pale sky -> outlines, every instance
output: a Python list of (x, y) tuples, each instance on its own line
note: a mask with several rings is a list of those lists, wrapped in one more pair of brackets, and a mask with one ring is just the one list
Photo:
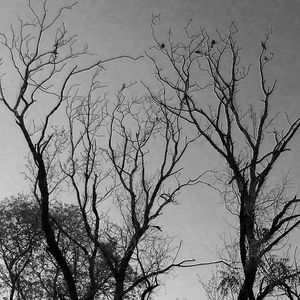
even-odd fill
[[(294, 118), (300, 115), (300, 82), (299, 78), (300, 62), (299, 52), (300, 48), (300, 1), (296, 0), (104, 0), (78, 0), (78, 4), (72, 11), (65, 14), (63, 19), (69, 31), (78, 34), (78, 40), (89, 45), (91, 51), (104, 58), (121, 54), (140, 55), (152, 45), (151, 30), (150, 26), (152, 14), (160, 14), (160, 25), (162, 36), (172, 26), (174, 33), (181, 34), (183, 26), (192, 18), (195, 27), (204, 27), (212, 33), (216, 28), (224, 31), (229, 25), (234, 20), (239, 28), (240, 43), (244, 48), (245, 57), (254, 63), (260, 48), (260, 42), (271, 28), (273, 33), (270, 45), (275, 55), (274, 62), (269, 75), (279, 80), (278, 88), (274, 101), (275, 110), (286, 111)], [(226, 215), (218, 196), (203, 185), (181, 194), (179, 200), (182, 204), (167, 211), (162, 220), (163, 230), (183, 240), (182, 258), (195, 258), (198, 262), (216, 260), (216, 251), (220, 244), (220, 238), (226, 231)], [(2, 106), (0, 110), (0, 198), (26, 190), (26, 184), (21, 173), (24, 169), (25, 144), (14, 122)], [(169, 276), (158, 294), (157, 299), (173, 300), (178, 299), (196, 300), (205, 299), (196, 274), (207, 276), (211, 269), (204, 268), (177, 270), (175, 277)], [(1, 9), (0, 30), (6, 30), (10, 23), (15, 22), (18, 14), (26, 15), (26, 0), (1, 1)], [(121, 64), (110, 79), (110, 84), (118, 86), (129, 78), (141, 78), (146, 79), (152, 74), (148, 64), (129, 69)], [(186, 162), (186, 166), (193, 172), (210, 167), (213, 161), (218, 162), (218, 158), (209, 147), (199, 145), (199, 154), (193, 153)], [(291, 170), (299, 184), (300, 175), (299, 168), (300, 155), (299, 142), (295, 141), (295, 149), (289, 160), (294, 162)], [(51, 5), (59, 5), (62, 1), (48, 0)], [(299, 140), (299, 133), (295, 138)]]

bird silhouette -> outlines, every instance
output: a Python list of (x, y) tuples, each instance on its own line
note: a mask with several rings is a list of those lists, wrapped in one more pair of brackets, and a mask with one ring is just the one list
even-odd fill
[(161, 43), (160, 48), (163, 49), (165, 48), (165, 44), (163, 43)]
[(215, 39), (214, 41), (213, 39), (211, 42), (211, 47), (213, 47), (216, 43)]
[(153, 227), (162, 232), (162, 230), (160, 226), (154, 225), (153, 226)]
[(54, 45), (54, 50), (52, 52), (54, 56), (57, 56), (58, 54), (58, 50), (57, 52), (58, 46), (58, 41), (56, 41)]
[(121, 90), (124, 90), (126, 87), (125, 83), (123, 83)]
[(264, 51), (266, 51), (266, 46), (265, 42), (261, 42), (261, 45)]

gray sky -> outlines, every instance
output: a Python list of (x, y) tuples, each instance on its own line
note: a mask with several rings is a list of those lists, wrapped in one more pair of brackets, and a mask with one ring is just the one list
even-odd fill
[[(240, 43), (244, 48), (243, 52), (249, 61), (256, 63), (255, 59), (260, 50), (260, 42), (266, 33), (272, 29), (271, 49), (275, 54), (273, 66), (270, 70), (270, 77), (279, 80), (278, 89), (273, 103), (276, 110), (289, 112), (293, 118), (300, 115), (300, 107), (299, 103), (300, 85), (299, 79), (300, 61), (299, 51), (300, 47), (300, 1), (295, 0), (151, 0), (78, 0), (78, 4), (72, 11), (64, 15), (64, 20), (68, 29), (77, 34), (80, 41), (88, 43), (91, 51), (97, 53), (100, 58), (123, 54), (140, 55), (152, 44), (150, 23), (152, 14), (161, 14), (160, 29), (163, 36), (170, 26), (180, 36), (183, 27), (191, 18), (195, 27), (200, 26), (212, 32), (217, 28), (224, 30), (228, 27), (231, 21), (235, 21), (240, 30), (239, 35)], [(218, 196), (205, 187), (199, 187), (182, 194), (180, 198), (182, 204), (167, 212), (162, 221), (165, 231), (184, 240), (182, 258), (196, 258), (198, 262), (216, 259), (216, 250), (220, 242), (220, 238), (226, 229), (226, 218)], [(2, 105), (0, 112), (0, 167), (0, 197), (8, 196), (27, 188), (21, 173), (24, 168), (25, 144), (13, 120), (7, 115)], [(197, 300), (204, 299), (196, 274), (209, 275), (209, 268), (191, 270), (178, 270), (175, 277), (169, 276), (165, 287), (160, 290), (158, 299), (174, 300), (179, 299)], [(26, 0), (1, 1), (1, 12), (0, 28), (8, 28), (9, 24), (16, 21), (17, 14), (26, 15)], [(113, 85), (117, 85), (129, 78), (140, 77), (147, 79), (152, 70), (143, 65), (129, 71), (127, 65), (121, 65), (109, 82)], [(211, 161), (218, 159), (208, 147), (200, 146), (201, 158), (194, 154), (188, 158), (187, 165), (196, 172), (198, 167), (193, 162), (197, 161), (200, 168), (211, 166)], [(295, 141), (297, 146), (290, 159), (299, 162), (290, 169), (298, 183), (300, 178), (299, 167), (300, 155), (299, 142)], [(63, 1), (48, 0), (54, 7)]]

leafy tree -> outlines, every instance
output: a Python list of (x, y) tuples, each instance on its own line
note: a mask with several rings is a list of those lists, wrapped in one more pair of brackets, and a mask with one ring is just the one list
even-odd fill
[(41, 232), (37, 224), (39, 219), (38, 210), (34, 210), (31, 203), (26, 200), (21, 202), (19, 200), (20, 196), (10, 200), (7, 199), (1, 203), (0, 222), (0, 230), (1, 234), (0, 245), (0, 255), (3, 263), (1, 267), (1, 289), (9, 291), (9, 299), (14, 299), (14, 295), (22, 289), (22, 275), (28, 267), (33, 256), (34, 248), (41, 242)]
[[(237, 39), (238, 29), (233, 22), (226, 33), (216, 31), (216, 37), (212, 37), (205, 30), (193, 31), (190, 23), (185, 27), (185, 39), (177, 42), (170, 29), (167, 39), (158, 36), (156, 28), (158, 17), (154, 17), (152, 27), (155, 45), (148, 54), (156, 69), (156, 76), (162, 88), (157, 92), (146, 85), (153, 99), (169, 112), (185, 120), (187, 124), (194, 126), (197, 131), (225, 162), (225, 170), (217, 171), (211, 170), (215, 180), (206, 183), (220, 192), (226, 207), (236, 220), (237, 240), (233, 239), (230, 249), (238, 249), (238, 254), (232, 261), (232, 253), (223, 257), (232, 265), (219, 272), (219, 287), (226, 296), (231, 289), (239, 300), (263, 299), (268, 296), (281, 294), (283, 288), (288, 292), (291, 281), (298, 281), (300, 272), (297, 266), (297, 260), (286, 254), (287, 248), (286, 240), (300, 224), (299, 204), (300, 198), (288, 194), (286, 181), (278, 185), (274, 184), (276, 173), (281, 168), (280, 161), (286, 154), (300, 127), (300, 118), (292, 121), (287, 117), (285, 125), (278, 124), (278, 114), (271, 113), (272, 98), (275, 94), (277, 81), (268, 80), (267, 71), (274, 55), (270, 50), (270, 34), (267, 34), (261, 43), (256, 72), (259, 89), (254, 85), (251, 96), (246, 93), (244, 84), (252, 68), (242, 64), (242, 52)], [(287, 295), (292, 299), (297, 293)], [(161, 48), (161, 40), (165, 42)]]
[[(40, 209), (35, 200), (30, 197), (24, 195), (20, 195), (16, 197), (12, 197), (1, 202), (1, 222), (0, 220), (1, 231), (0, 254), (2, 263), (1, 268), (1, 282), (2, 294), (9, 293), (9, 299), (61, 299), (67, 295), (67, 289), (60, 269), (57, 263), (46, 249), (47, 245), (45, 243), (40, 221)], [(104, 296), (112, 287), (111, 276), (107, 269), (105, 272), (105, 264), (102, 257), (99, 254), (92, 262), (82, 249), (89, 246), (89, 241), (83, 229), (81, 215), (78, 209), (75, 205), (68, 205), (56, 202), (50, 206), (52, 220), (55, 224), (55, 233), (58, 238), (60, 247), (64, 255), (72, 267), (72, 271), (76, 280), (80, 294), (83, 300), (88, 289), (90, 264), (93, 263), (93, 267), (96, 271), (98, 275), (95, 281), (96, 297)], [(77, 245), (80, 240), (80, 247)]]

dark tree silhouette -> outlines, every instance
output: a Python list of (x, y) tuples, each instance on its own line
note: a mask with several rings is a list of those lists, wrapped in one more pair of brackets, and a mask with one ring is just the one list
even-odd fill
[[(57, 292), (57, 298), (93, 300), (108, 296), (116, 300), (126, 299), (130, 297), (148, 299), (155, 288), (161, 284), (161, 276), (176, 267), (185, 267), (193, 265), (193, 260), (176, 261), (179, 248), (171, 247), (170, 240), (158, 230), (157, 220), (167, 208), (176, 202), (176, 198), (181, 189), (197, 183), (198, 178), (181, 181), (181, 161), (188, 147), (197, 137), (187, 138), (182, 130), (180, 115), (173, 115), (166, 109), (148, 100), (149, 96), (128, 98), (126, 94), (132, 84), (125, 84), (112, 101), (108, 102), (100, 80), (104, 67), (109, 62), (124, 58), (132, 60), (138, 59), (126, 55), (93, 61), (94, 57), (89, 55), (87, 46), (77, 48), (75, 36), (68, 33), (63, 23), (59, 25), (59, 19), (64, 11), (72, 9), (74, 5), (62, 6), (53, 17), (47, 8), (47, 1), (43, 1), (38, 10), (30, 0), (28, 5), (33, 17), (32, 21), (21, 20), (17, 28), (11, 27), (11, 34), (2, 34), (3, 44), (13, 65), (16, 78), (20, 83), (16, 99), (5, 93), (5, 77), (1, 78), (0, 93), (1, 101), (13, 117), (27, 143), (30, 152), (27, 176), (32, 186), (32, 192), (40, 208), (40, 219), (46, 245), (44, 250), (50, 253), (64, 281), (66, 290)], [(70, 197), (75, 201), (83, 223), (72, 228), (62, 220), (56, 220), (51, 211), (51, 203), (57, 199)], [(77, 253), (83, 254), (87, 262), (88, 269), (83, 286), (78, 266), (71, 257)], [(118, 216), (109, 217), (101, 205), (109, 202)], [(109, 285), (107, 291), (102, 287), (99, 297), (99, 279), (107, 274)], [(61, 243), (63, 235), (74, 249), (75, 253), (66, 252), (67, 245)], [(90, 243), (84, 243), (81, 237), (82, 230)], [(100, 256), (101, 261), (100, 268), (96, 263)], [(156, 142), (160, 147), (152, 147)], [(65, 193), (69, 189), (72, 195)]]
[[(243, 84), (251, 68), (242, 65), (241, 49), (237, 40), (238, 28), (232, 23), (227, 33), (217, 32), (218, 36), (212, 49), (210, 36), (203, 29), (198, 33), (192, 33), (190, 22), (185, 29), (185, 40), (177, 42), (170, 30), (167, 48), (161, 52), (155, 27), (156, 17), (152, 24), (153, 36), (156, 44), (147, 55), (156, 68), (156, 76), (161, 87), (160, 91), (155, 93), (150, 87), (146, 86), (153, 99), (172, 114), (179, 117), (195, 127), (198, 132), (224, 160), (226, 164), (226, 170), (221, 173), (212, 171), (218, 180), (214, 183), (206, 183), (220, 191), (226, 206), (236, 219), (238, 241), (233, 243), (239, 250), (232, 269), (227, 269), (220, 284), (225, 288), (233, 283), (238, 285), (235, 296), (240, 300), (260, 300), (270, 295), (280, 294), (284, 288), (290, 298), (297, 297), (288, 289), (292, 280), (298, 280), (300, 271), (292, 257), (287, 261), (282, 248), (287, 239), (300, 224), (299, 198), (286, 194), (285, 184), (281, 187), (272, 185), (272, 178), (281, 167), (279, 159), (285, 155), (300, 126), (300, 117), (292, 122), (288, 117), (285, 126), (276, 124), (277, 118), (270, 111), (271, 101), (276, 89), (276, 80), (270, 83), (266, 76), (267, 68), (273, 57), (273, 53), (267, 51), (270, 34), (265, 35), (258, 58), (257, 71), (260, 90), (253, 91), (253, 96), (259, 94), (256, 102), (244, 104)], [(240, 268), (241, 272), (235, 272), (235, 268)], [(235, 274), (240, 274), (234, 279)]]

